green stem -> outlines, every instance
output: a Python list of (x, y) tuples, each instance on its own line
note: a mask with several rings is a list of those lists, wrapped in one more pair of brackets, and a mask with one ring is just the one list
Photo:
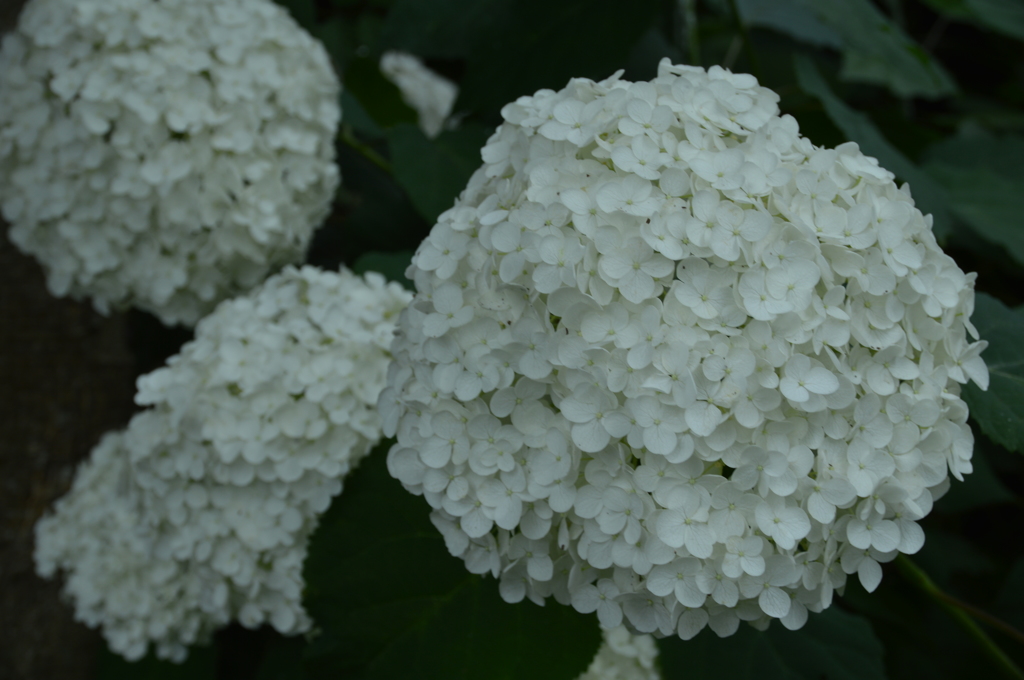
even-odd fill
[(369, 146), (359, 141), (355, 136), (350, 125), (342, 125), (340, 135), (340, 140), (382, 170), (390, 175), (394, 175), (389, 162), (382, 156)]
[(973, 619), (972, 615), (984, 620), (1017, 639), (1022, 639), (1022, 634), (1007, 624), (949, 595), (940, 589), (923, 570), (904, 555), (900, 555), (895, 562), (904, 577), (944, 609), (972, 636), (982, 649), (1009, 677), (1024, 680), (1024, 672), (1014, 662), (988, 635)]
[(696, 0), (680, 0), (683, 9), (684, 21), (687, 34), (687, 43), (691, 65), (696, 66), (701, 66), (700, 53), (700, 41), (696, 8)]
[(741, 39), (744, 51), (746, 54), (750, 65), (751, 73), (760, 80), (760, 74), (759, 63), (754, 50), (747, 25), (743, 22), (739, 12), (736, 0), (729, 0), (729, 8)]

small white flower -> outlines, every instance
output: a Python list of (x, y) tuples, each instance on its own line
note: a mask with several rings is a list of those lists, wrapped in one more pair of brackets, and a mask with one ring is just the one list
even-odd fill
[(458, 87), (450, 81), (427, 68), (416, 56), (406, 53), (389, 50), (382, 55), (380, 63), (380, 71), (398, 87), (404, 101), (418, 113), (420, 126), (428, 137), (436, 137), (442, 130), (451, 113), (458, 94)]

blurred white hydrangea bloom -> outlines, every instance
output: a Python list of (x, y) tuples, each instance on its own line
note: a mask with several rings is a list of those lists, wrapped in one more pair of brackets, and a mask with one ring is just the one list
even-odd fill
[(579, 676), (578, 680), (660, 680), (661, 676), (656, 665), (658, 652), (654, 639), (648, 635), (632, 635), (624, 625), (603, 631), (603, 642), (586, 672)]
[(428, 137), (436, 137), (443, 129), (457, 98), (458, 88), (455, 84), (426, 67), (419, 58), (412, 54), (390, 50), (382, 56), (380, 63), (381, 72), (398, 87), (404, 101), (418, 113), (420, 127)]
[(132, 660), (143, 656), (152, 641), (159, 656), (181, 660), (188, 648), (234, 618), (250, 628), (267, 622), (286, 635), (307, 630), (311, 621), (301, 606), (302, 566), (309, 537), (333, 496), (340, 492), (344, 475), (381, 439), (381, 426), (374, 403), (384, 385), (395, 320), (412, 295), (374, 273), (365, 276), (288, 267), (247, 296), (224, 302), (197, 326), (196, 338), (162, 368), (139, 379), (138, 403), (155, 406), (135, 416), (125, 432), (107, 435), (80, 470), (70, 493), (37, 526), (36, 564), (42, 576), (68, 571), (65, 589), (75, 605), (78, 618), (91, 626), (101, 626), (112, 649)]
[(777, 112), (778, 97), (751, 76), (663, 63), (652, 82), (572, 80), (561, 92), (544, 90), (504, 107), (505, 121), (482, 150), (483, 165), (417, 251), (408, 273), (419, 293), (400, 319), (388, 384), (379, 401), (386, 435), (398, 434), (388, 458), (390, 473), (430, 503), (434, 523), (470, 571), (496, 575), (506, 601), (555, 599), (582, 612), (596, 612), (603, 627), (690, 638), (706, 626), (726, 637), (744, 620), (763, 628), (774, 618), (793, 630), (827, 606), (853, 573), (872, 591), (882, 578), (879, 564), (919, 549), (925, 539), (918, 523), (954, 477), (970, 472), (973, 440), (959, 386), (972, 379), (984, 388), (989, 379), (972, 324), (973, 280), (936, 246), (930, 223), (888, 173), (852, 143), (821, 149), (799, 135), (797, 121)]
[(323, 46), (300, 28), (282, 8), (269, 0), (30, 0), (0, 50), (0, 210), (11, 226), (10, 239), (44, 265), (52, 294), (90, 297), (99, 311), (132, 304), (154, 313), (166, 323), (193, 324), (221, 300), (246, 291), (278, 267), (302, 259), (313, 232), (327, 214), (339, 181), (333, 142), (340, 116), (339, 85)]

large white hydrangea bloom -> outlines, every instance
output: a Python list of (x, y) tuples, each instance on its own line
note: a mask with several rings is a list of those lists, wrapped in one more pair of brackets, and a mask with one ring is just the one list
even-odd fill
[(390, 472), (433, 507), (432, 520), (471, 572), (497, 575), (506, 601), (554, 599), (599, 616), (602, 626), (690, 638), (706, 626), (725, 637), (744, 620), (764, 628), (772, 618), (797, 629), (855, 574), (870, 591), (882, 578), (879, 564), (919, 549), (925, 537), (917, 524), (949, 481), (971, 470), (972, 438), (959, 386), (972, 379), (985, 388), (988, 375), (972, 325), (973, 281), (936, 244), (929, 223), (889, 173), (851, 143), (825, 150), (800, 137), (795, 119), (777, 114), (777, 96), (750, 76), (663, 63), (652, 82), (572, 80), (561, 92), (544, 90), (504, 107), (505, 121), (482, 150), (484, 163), (420, 247), (408, 272), (419, 292), (399, 322), (388, 386), (379, 401), (386, 434), (398, 433), (388, 459)]
[(420, 127), (428, 137), (436, 137), (443, 129), (451, 113), (458, 95), (458, 87), (452, 82), (426, 67), (418, 57), (408, 53), (396, 51), (388, 51), (382, 57), (380, 63), (381, 72), (398, 88), (405, 103), (417, 112)]
[(268, 622), (285, 635), (308, 630), (311, 621), (301, 605), (302, 568), (308, 541), (320, 515), (341, 489), (343, 476), (381, 439), (381, 426), (374, 403), (384, 385), (395, 320), (412, 295), (374, 273), (365, 277), (289, 267), (246, 297), (224, 302), (197, 326), (197, 337), (164, 367), (140, 379), (137, 402), (155, 407), (136, 415), (125, 432), (106, 436), (77, 474), (73, 488), (37, 526), (36, 568), (46, 577), (61, 569), (69, 572), (65, 587), (80, 620), (102, 629), (112, 649), (133, 660), (142, 656), (153, 641), (158, 656), (181, 660), (189, 646), (235, 618), (250, 628)]
[(91, 298), (99, 311), (132, 304), (154, 313), (166, 323), (193, 324), (221, 300), (249, 290), (273, 270), (301, 259), (316, 227), (327, 214), (339, 181), (333, 142), (340, 116), (338, 83), (323, 47), (269, 0), (30, 0), (23, 10), (16, 30), (5, 36), (0, 51), (0, 210), (11, 226), (11, 241), (44, 264), (51, 293)]

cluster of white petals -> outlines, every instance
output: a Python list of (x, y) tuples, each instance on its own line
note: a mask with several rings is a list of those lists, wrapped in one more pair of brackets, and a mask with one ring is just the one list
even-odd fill
[(339, 84), (324, 49), (272, 0), (30, 0), (0, 49), (0, 209), (11, 227), (10, 240), (43, 263), (52, 294), (90, 297), (99, 311), (132, 304), (154, 313), (166, 323), (193, 324), (221, 300), (249, 290), (274, 270), (302, 259), (313, 232), (327, 214), (339, 181), (333, 141), (340, 117)]
[(343, 476), (381, 439), (381, 424), (374, 404), (384, 386), (395, 320), (412, 295), (376, 274), (333, 273), (288, 267), (248, 296), (224, 302), (197, 326), (197, 335), (167, 366), (140, 378), (137, 402), (155, 406), (134, 416), (126, 432), (107, 436), (80, 470), (70, 493), (37, 526), (36, 568), (47, 577), (60, 568), (68, 572), (66, 591), (75, 604), (78, 618), (93, 626), (101, 626), (111, 648), (133, 660), (142, 656), (153, 641), (158, 656), (181, 660), (190, 645), (235, 618), (250, 628), (267, 622), (286, 635), (307, 630), (311, 621), (301, 605), (302, 565), (311, 533), (333, 497), (341, 491)]
[(417, 112), (421, 128), (428, 137), (436, 137), (443, 129), (457, 98), (458, 88), (455, 84), (426, 67), (419, 58), (412, 54), (390, 50), (382, 56), (380, 63), (381, 72), (393, 83), (397, 86), (405, 103)]
[(624, 625), (603, 631), (603, 642), (586, 672), (579, 676), (578, 680), (660, 680), (661, 676), (656, 665), (658, 652), (654, 639), (648, 635), (632, 635)]
[(888, 173), (852, 143), (821, 149), (799, 135), (795, 119), (778, 115), (777, 96), (750, 76), (663, 63), (651, 82), (573, 80), (560, 92), (544, 90), (504, 107), (504, 122), (482, 150), (483, 165), (417, 251), (408, 273), (419, 291), (399, 322), (389, 380), (379, 402), (386, 434), (398, 433), (388, 459), (390, 473), (431, 505), (433, 522), (470, 571), (496, 575), (506, 601), (555, 599), (582, 612), (597, 612), (601, 625), (688, 639), (706, 626), (726, 637), (744, 620), (762, 628), (775, 618), (793, 630), (827, 606), (853, 573), (872, 591), (882, 577), (879, 564), (919, 549), (925, 539), (918, 523), (954, 477), (970, 471), (973, 441), (959, 387), (970, 379), (985, 387), (988, 375), (972, 325), (973, 281), (936, 245), (930, 223)]

